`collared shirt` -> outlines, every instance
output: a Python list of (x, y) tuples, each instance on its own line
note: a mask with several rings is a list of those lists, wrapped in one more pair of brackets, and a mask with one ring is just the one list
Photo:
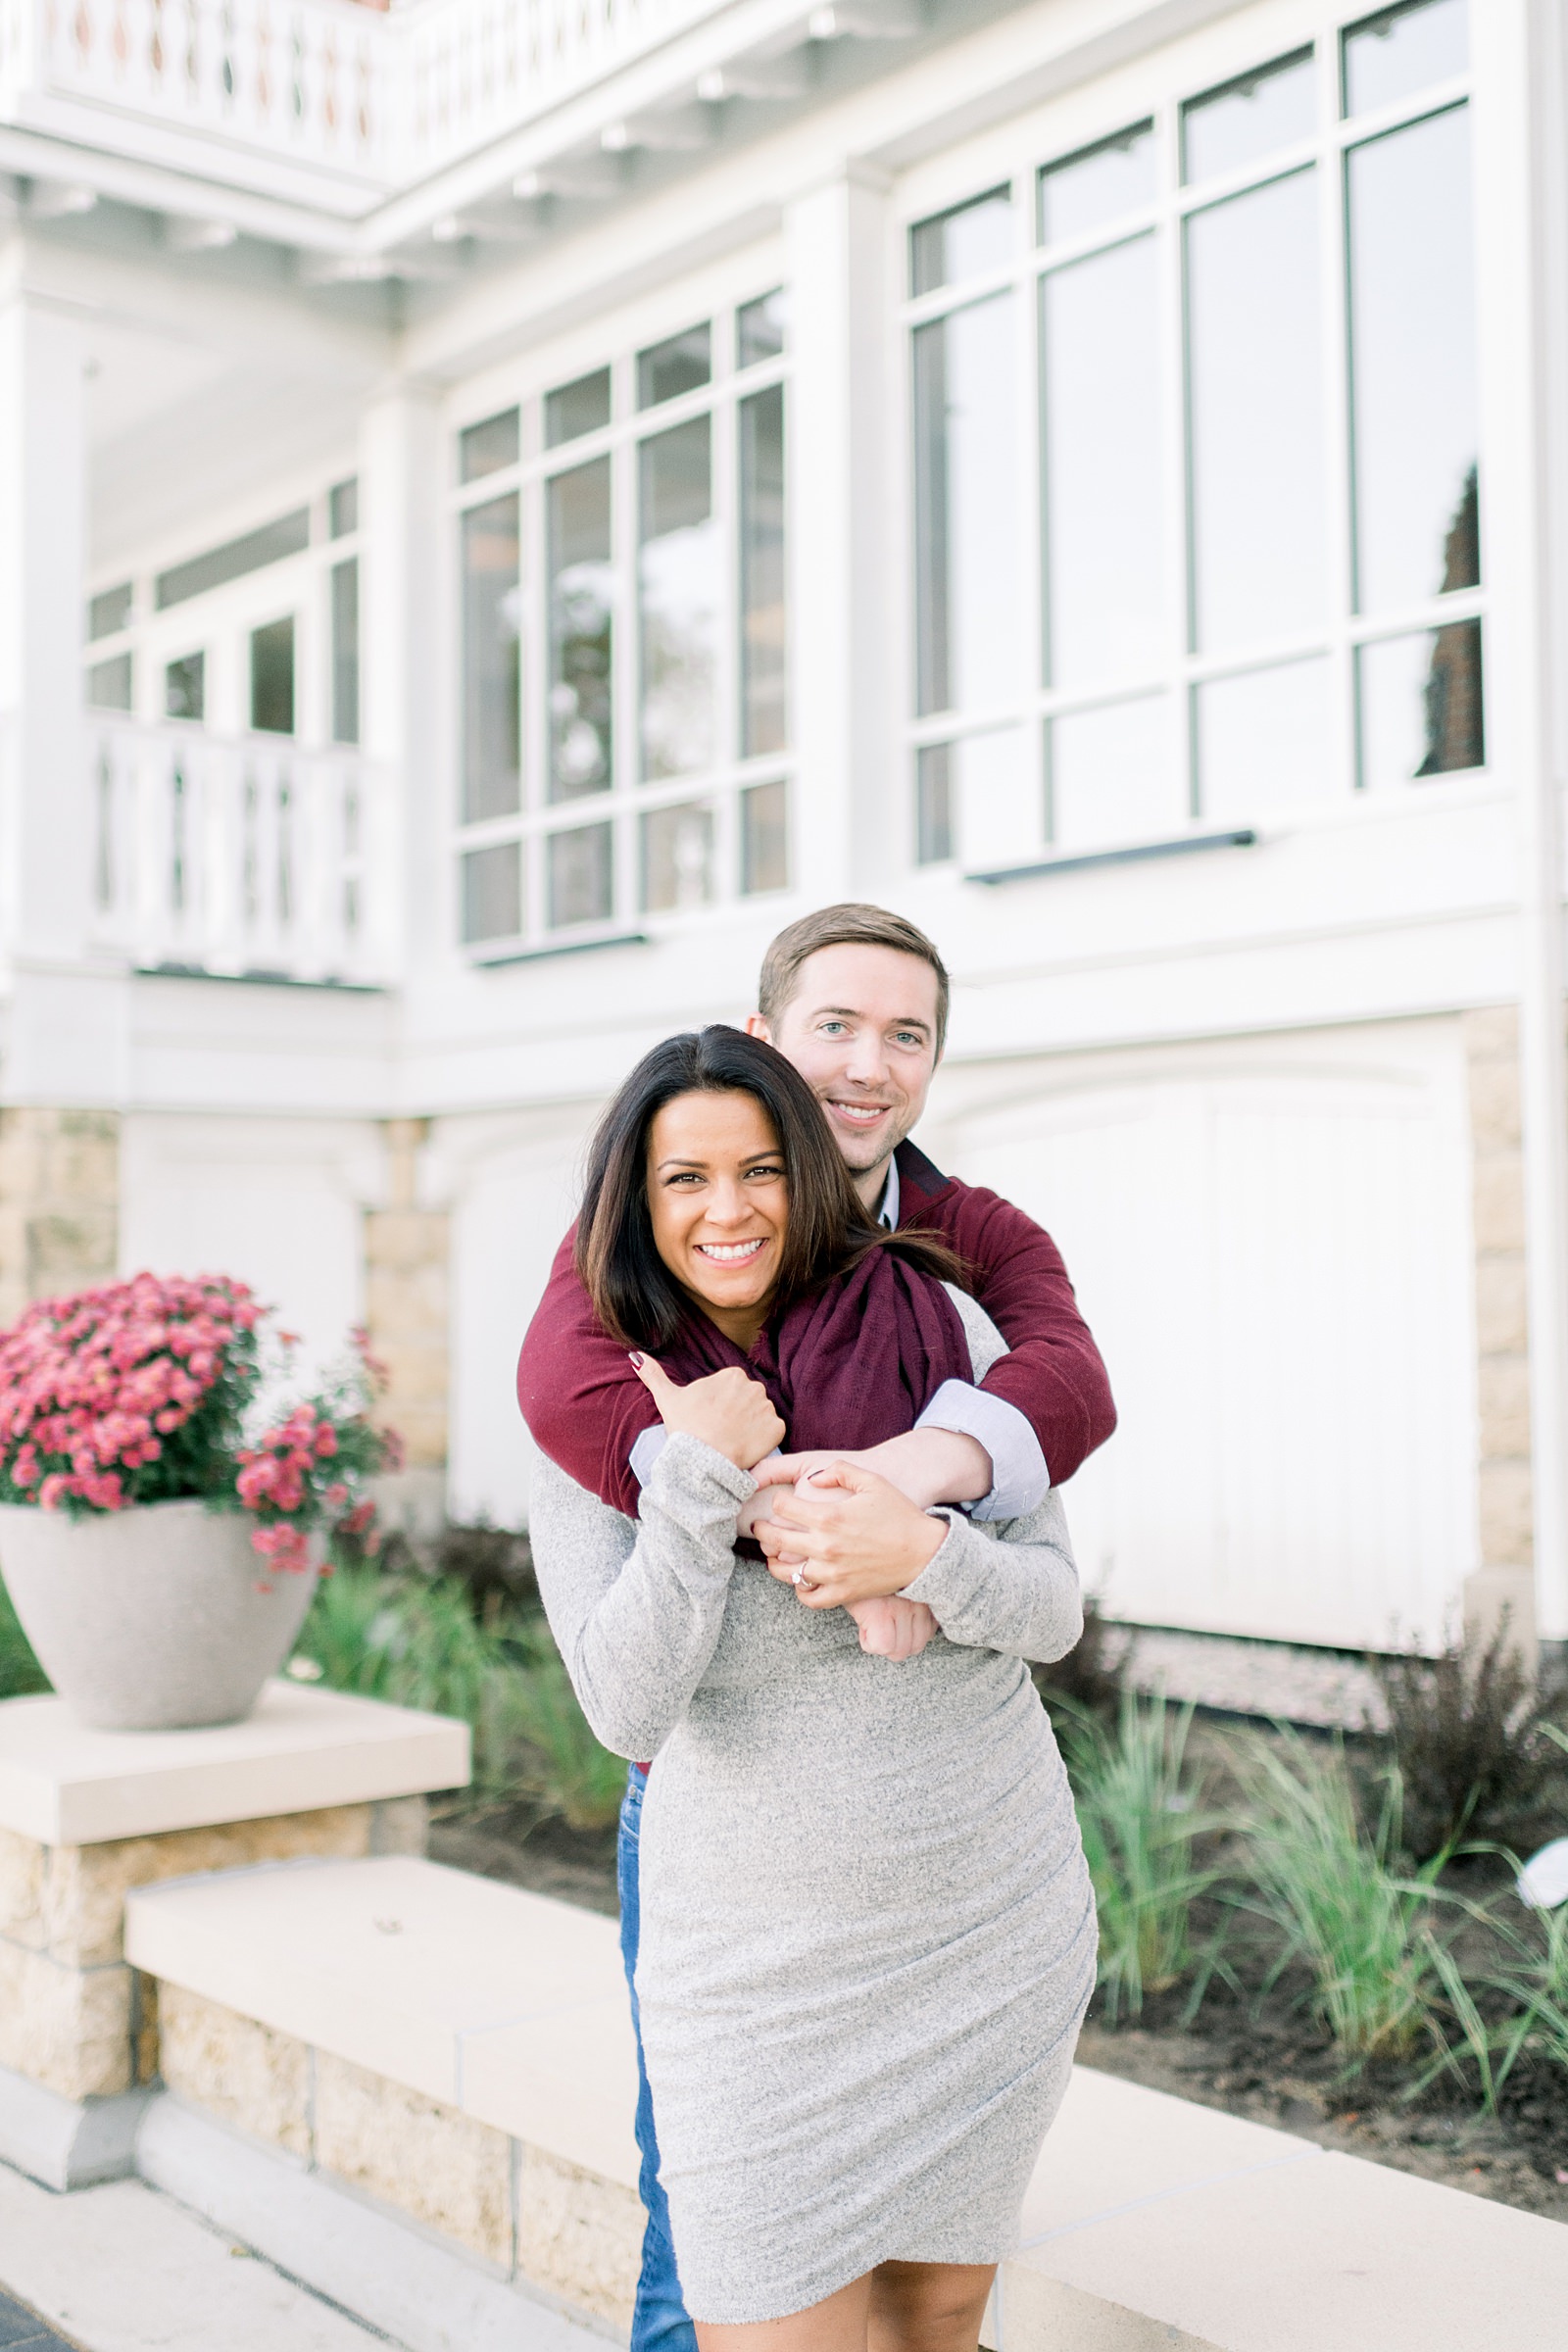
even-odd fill
[[(1050, 1475), (1039, 1441), (1029, 1422), (1015, 1406), (971, 1383), (949, 1379), (916, 1418), (915, 1428), (934, 1427), (972, 1437), (988, 1454), (994, 1483), (986, 1495), (965, 1507), (970, 1517), (987, 1522), (1016, 1518), (1037, 1507), (1050, 1488)], [(630, 1449), (629, 1464), (640, 1484), (645, 1483), (668, 1436), (661, 1423), (641, 1433)], [(901, 1202), (900, 1179), (896, 1158), (891, 1156), (876, 1218), (883, 1229), (897, 1231)]]

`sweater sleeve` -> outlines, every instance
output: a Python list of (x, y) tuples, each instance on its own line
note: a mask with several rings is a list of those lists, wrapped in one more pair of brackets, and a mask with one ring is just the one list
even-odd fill
[(546, 1290), (525, 1334), (517, 1368), (517, 1397), (522, 1416), (542, 1453), (612, 1510), (631, 1514), (638, 1508), (638, 1484), (629, 1464), (637, 1437), (660, 1421), (655, 1401), (632, 1369), (626, 1348), (604, 1332), (574, 1267), (574, 1228), (561, 1244)]
[(736, 1513), (756, 1487), (756, 1480), (688, 1433), (672, 1434), (643, 1488), (637, 1523), (613, 1511), (547, 1459), (539, 1468), (529, 1520), (536, 1569), (550, 1626), (583, 1712), (597, 1737), (612, 1751), (636, 1760), (654, 1756), (684, 1714), (717, 1644), (735, 1560)]
[(1105, 1367), (1077, 1304), (1064, 1263), (1051, 1237), (1022, 1211), (988, 1190), (956, 1184), (910, 1220), (942, 1233), (969, 1267), (975, 1296), (1002, 1334), (1008, 1350), (987, 1370), (981, 1387), (1015, 1407), (1030, 1424), (1040, 1442), (1052, 1485), (1061, 1485), (1115, 1429), (1116, 1416)]
[(1060, 1499), (1054, 1490), (1034, 1511), (998, 1529), (969, 1522), (960, 1511), (943, 1508), (950, 1530), (935, 1557), (906, 1589), (903, 1596), (928, 1604), (948, 1641), (1043, 1663), (1062, 1657), (1075, 1645), (1083, 1631), (1081, 1589)]

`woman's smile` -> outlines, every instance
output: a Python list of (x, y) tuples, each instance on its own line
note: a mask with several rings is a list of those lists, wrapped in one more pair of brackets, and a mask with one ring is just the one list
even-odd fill
[(770, 1121), (757, 1098), (735, 1091), (699, 1091), (675, 1097), (661, 1108), (648, 1129), (647, 1195), (655, 1247), (667, 1269), (715, 1323), (738, 1345), (750, 1347), (762, 1323), (777, 1284), (788, 1218), (788, 1198), (783, 1159)]

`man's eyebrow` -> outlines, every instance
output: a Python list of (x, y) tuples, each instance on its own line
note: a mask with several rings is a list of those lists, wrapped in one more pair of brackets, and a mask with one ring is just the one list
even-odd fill
[[(837, 1017), (859, 1020), (866, 1017), (859, 1008), (835, 1005), (822, 1005), (813, 1009), (808, 1018)], [(888, 1026), (918, 1029), (930, 1035), (933, 1025), (921, 1016), (904, 1015), (895, 1018)]]

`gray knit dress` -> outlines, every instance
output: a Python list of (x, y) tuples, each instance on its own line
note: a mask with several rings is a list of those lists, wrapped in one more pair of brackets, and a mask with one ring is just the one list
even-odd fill
[[(693, 1437), (675, 1434), (657, 1459), (633, 1524), (541, 1459), (530, 1516), (535, 1558), (549, 1619), (589, 1723), (614, 1752), (654, 1760), (642, 1816), (637, 1995), (679, 2276), (691, 2315), (711, 2324), (765, 2321), (803, 2310), (888, 2259), (987, 2265), (1012, 2250), (1024, 2188), (1063, 2091), (1096, 1967), (1093, 1898), (1063, 1767), (1024, 1661), (1062, 1656), (1082, 1631), (1079, 1586), (1058, 1498), (996, 1530), (953, 1512), (941, 1550), (906, 1591), (931, 1606), (943, 1632), (905, 1664), (864, 1655), (847, 1612), (809, 1610), (762, 1566), (735, 1556), (735, 1515), (756, 1482)], [(956, 1293), (978, 1380), (1004, 1348), (970, 1299)]]

